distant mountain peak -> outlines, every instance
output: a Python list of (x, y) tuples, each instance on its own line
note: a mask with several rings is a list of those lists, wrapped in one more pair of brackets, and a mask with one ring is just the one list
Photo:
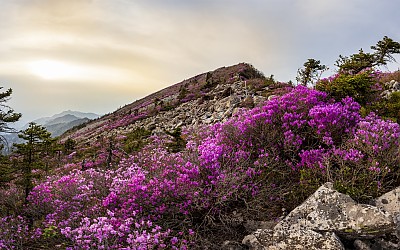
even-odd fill
[(81, 118), (95, 119), (99, 117), (100, 115), (93, 113), (87, 113), (78, 111), (66, 110), (67, 111), (63, 111), (60, 113), (56, 114), (51, 117), (52, 119), (60, 117), (67, 115), (72, 115), (76, 117)]

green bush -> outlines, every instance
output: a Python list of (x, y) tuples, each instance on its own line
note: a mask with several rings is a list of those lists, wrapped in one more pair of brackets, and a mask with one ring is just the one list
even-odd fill
[(143, 128), (136, 128), (136, 129), (132, 131), (125, 136), (127, 136), (124, 142), (123, 147), (124, 151), (129, 154), (135, 151), (139, 151), (141, 149), (146, 145), (146, 141), (145, 140), (151, 135), (151, 131), (147, 130)]
[(380, 102), (378, 103), (374, 106), (374, 110), (375, 110), (379, 111), (377, 113), (382, 116), (390, 119), (398, 123), (400, 123), (400, 92), (395, 92), (391, 94), (391, 95), (388, 99), (384, 99)]
[(333, 76), (322, 80), (317, 83), (316, 88), (318, 90), (326, 92), (336, 100), (340, 100), (348, 96), (353, 98), (356, 101), (363, 106), (375, 101), (378, 91), (374, 88), (377, 83), (373, 74), (373, 71), (366, 71), (356, 74), (349, 74), (345, 73), (339, 74)]

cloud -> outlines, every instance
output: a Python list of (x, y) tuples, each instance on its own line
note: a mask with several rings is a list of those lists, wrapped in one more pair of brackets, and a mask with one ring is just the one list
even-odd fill
[[(1, 13), (0, 34), (0, 79), (15, 88), (14, 94), (23, 113), (30, 112), (38, 114), (50, 109), (69, 109), (68, 105), (78, 105), (87, 111), (103, 110), (109, 112), (121, 105), (189, 77), (223, 66), (244, 62), (252, 63), (267, 75), (274, 74), (278, 80), (286, 81), (294, 78), (297, 70), (308, 58), (315, 58), (331, 66), (339, 54), (348, 55), (362, 47), (367, 49), (385, 35), (400, 41), (397, 25), (400, 21), (400, 16), (396, 13), (400, 4), (395, 1), (356, 0), (352, 1), (340, 0), (325, 1), (317, 0), (250, 0), (246, 1), (232, 0), (170, 0), (134, 0), (95, 0), (5, 0), (0, 2)], [(62, 63), (79, 73), (64, 79), (42, 79), (29, 70), (28, 63), (48, 60)], [(34, 85), (35, 95), (40, 96), (39, 100), (28, 99)], [(34, 103), (35, 110), (28, 110), (27, 102)]]

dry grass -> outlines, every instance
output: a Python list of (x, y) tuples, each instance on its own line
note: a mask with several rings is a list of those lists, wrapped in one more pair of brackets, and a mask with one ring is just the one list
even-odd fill
[(392, 80), (394, 80), (400, 82), (400, 70), (398, 70), (393, 72), (387, 73), (385, 73), (381, 78), (381, 82), (388, 82)]

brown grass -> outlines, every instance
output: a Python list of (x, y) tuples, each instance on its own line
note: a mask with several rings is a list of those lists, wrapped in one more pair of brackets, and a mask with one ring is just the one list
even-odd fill
[(385, 73), (381, 78), (381, 82), (391, 82), (389, 81), (394, 80), (400, 82), (400, 70), (398, 70), (393, 72), (387, 73)]

